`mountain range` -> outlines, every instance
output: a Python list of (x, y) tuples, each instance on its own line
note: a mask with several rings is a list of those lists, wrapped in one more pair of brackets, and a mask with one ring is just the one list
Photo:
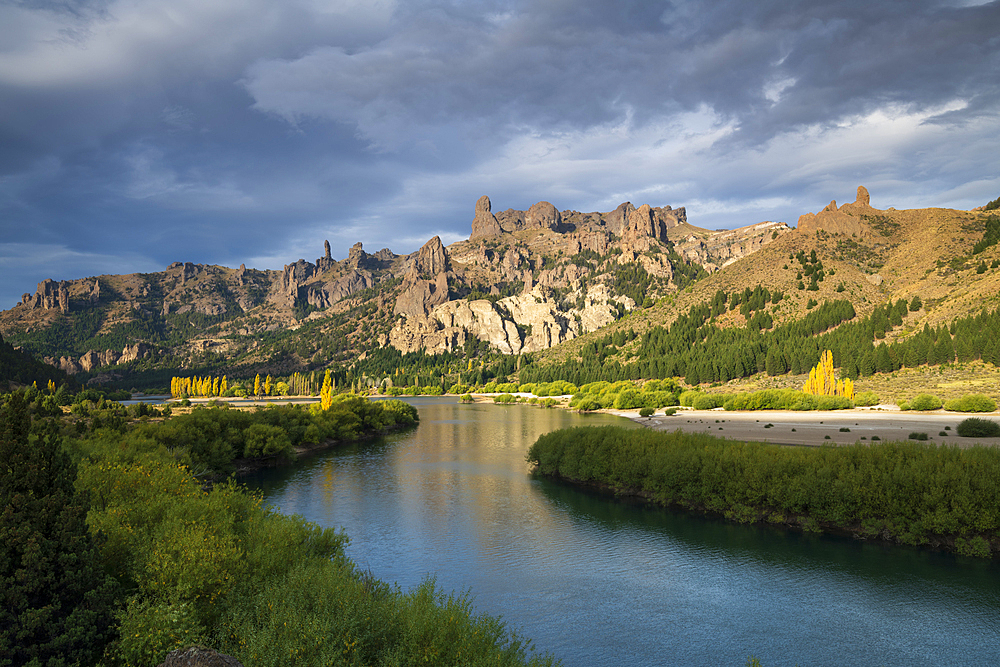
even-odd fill
[[(854, 202), (801, 215), (795, 228), (781, 222), (763, 222), (733, 230), (711, 231), (690, 224), (684, 207), (622, 204), (611, 212), (561, 211), (544, 200), (524, 211), (509, 209), (495, 214), (486, 195), (475, 202), (469, 239), (446, 246), (435, 236), (414, 253), (399, 255), (387, 248), (369, 254), (358, 242), (343, 260), (332, 259), (328, 242), (316, 261), (300, 259), (277, 271), (176, 262), (159, 272), (42, 281), (15, 306), (0, 313), (0, 333), (10, 343), (85, 381), (150, 381), (168, 371), (216, 368), (238, 377), (265, 371), (275, 375), (354, 365), (378, 353), (449, 355), (534, 355), (536, 362), (567, 360), (594, 337), (625, 328), (637, 334), (655, 325), (667, 325), (692, 306), (710, 301), (718, 291), (735, 292), (761, 287), (786, 296), (770, 310), (776, 323), (803, 318), (815, 304), (830, 299), (849, 299), (860, 316), (889, 300), (921, 298), (923, 308), (894, 336), (904, 336), (925, 324), (934, 326), (998, 304), (996, 247), (972, 255), (972, 247), (986, 236), (991, 211), (875, 209), (865, 188), (859, 187)], [(747, 317), (733, 309), (717, 317), (720, 326), (744, 326)]]

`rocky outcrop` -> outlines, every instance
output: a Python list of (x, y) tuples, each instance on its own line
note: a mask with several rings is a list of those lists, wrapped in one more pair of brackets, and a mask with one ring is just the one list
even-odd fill
[(503, 232), (496, 218), (491, 212), (491, 203), (489, 197), (484, 195), (476, 202), (475, 209), (475, 215), (472, 225), (472, 232), (470, 236), (470, 240), (481, 238), (490, 238), (498, 236)]
[(362, 290), (373, 287), (377, 284), (372, 273), (368, 271), (354, 269), (336, 280), (328, 282), (322, 285), (311, 285), (306, 288), (306, 302), (316, 308), (325, 309), (342, 300)]
[(868, 226), (862, 221), (861, 216), (876, 214), (880, 211), (870, 206), (870, 197), (866, 188), (859, 185), (855, 202), (846, 204), (838, 208), (835, 199), (817, 214), (807, 213), (799, 217), (797, 227), (799, 231), (807, 234), (822, 230), (828, 233), (850, 235), (854, 234), (863, 235), (869, 233)]
[(531, 206), (527, 212), (524, 219), (524, 229), (533, 229), (537, 228), (557, 231), (560, 227), (562, 220), (560, 212), (550, 203), (546, 201), (541, 201)]
[(79, 359), (64, 356), (58, 359), (45, 357), (44, 362), (59, 368), (68, 374), (75, 374), (81, 372), (90, 372), (100, 367), (124, 364), (147, 357), (151, 352), (151, 348), (144, 343), (137, 343), (130, 346), (125, 346), (120, 353), (114, 350), (95, 351), (91, 350), (82, 355)]
[(40, 308), (45, 309), (58, 309), (64, 314), (69, 313), (69, 283), (65, 281), (56, 282), (50, 279), (46, 279), (38, 284), (35, 294), (24, 293), (20, 303), (32, 309)]
[(434, 236), (421, 247), (411, 265), (408, 274), (417, 277), (433, 277), (448, 270), (449, 266), (448, 256), (439, 236)]
[[(606, 285), (593, 285), (584, 295), (578, 289), (571, 299), (575, 302), (582, 296), (582, 308), (565, 308), (548, 296), (549, 290), (540, 285), (521, 295), (499, 299), (495, 304), (485, 299), (471, 301), (459, 300), (447, 302), (432, 308), (427, 317), (406, 317), (398, 322), (390, 332), (389, 343), (405, 353), (423, 349), (432, 353), (456, 350), (465, 344), (470, 335), (484, 341), (506, 354), (518, 354), (546, 349), (589, 331), (593, 331), (614, 321), (618, 313)], [(627, 310), (636, 304), (627, 297), (618, 297)]]
[(446, 251), (439, 237), (435, 236), (421, 247), (413, 258), (404, 278), (401, 292), (396, 301), (394, 308), (394, 316), (402, 315), (411, 319), (421, 321), (427, 318), (433, 308), (448, 301), (449, 297), (448, 283), (450, 262)]
[(794, 230), (783, 222), (768, 221), (728, 231), (717, 232), (703, 239), (695, 235), (673, 241), (676, 252), (688, 261), (702, 265), (707, 271), (711, 272), (728, 265), (759, 250), (782, 235)]
[(605, 223), (609, 231), (618, 236), (622, 236), (628, 223), (631, 213), (637, 209), (629, 202), (624, 202), (618, 206), (615, 210), (605, 216)]
[(356, 242), (349, 250), (347, 261), (348, 266), (354, 269), (365, 268), (368, 262), (369, 256), (363, 249), (363, 244), (360, 242)]

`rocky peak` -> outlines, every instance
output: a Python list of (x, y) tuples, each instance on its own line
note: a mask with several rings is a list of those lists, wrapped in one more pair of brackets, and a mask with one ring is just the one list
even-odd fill
[(331, 252), (331, 247), (328, 240), (324, 240), (324, 252), (325, 250), (324, 259), (332, 259)]
[(65, 281), (56, 282), (50, 278), (38, 283), (35, 295), (23, 293), (21, 303), (29, 308), (58, 309), (64, 314), (69, 313), (69, 283)]
[(434, 236), (421, 247), (410, 269), (410, 274), (417, 277), (422, 276), (435, 276), (448, 270), (448, 256), (439, 236)]
[(381, 262), (390, 262), (398, 257), (397, 255), (387, 248), (383, 248), (372, 255), (375, 259)]
[(618, 206), (615, 210), (606, 216), (606, 225), (609, 231), (619, 236), (622, 236), (627, 225), (631, 214), (637, 209), (629, 202), (624, 202)]
[(541, 201), (531, 206), (528, 211), (525, 217), (525, 228), (530, 229), (537, 228), (557, 230), (561, 224), (562, 220), (561, 213), (550, 203), (546, 201)]
[(476, 201), (475, 210), (475, 215), (472, 225), (472, 232), (470, 236), (470, 240), (481, 238), (489, 238), (498, 236), (502, 234), (502, 230), (496, 218), (491, 212), (491, 203), (488, 196), (484, 195)]
[(868, 231), (866, 224), (861, 221), (861, 216), (878, 212), (870, 204), (870, 197), (866, 187), (858, 186), (856, 202), (845, 204), (838, 208), (835, 200), (831, 201), (826, 207), (817, 214), (808, 213), (799, 217), (797, 227), (800, 232), (812, 233), (821, 229), (829, 233), (840, 234), (855, 234), (862, 235)]
[(363, 245), (361, 242), (357, 242), (350, 248), (347, 261), (349, 266), (355, 269), (364, 267), (367, 262), (369, 256), (363, 249)]

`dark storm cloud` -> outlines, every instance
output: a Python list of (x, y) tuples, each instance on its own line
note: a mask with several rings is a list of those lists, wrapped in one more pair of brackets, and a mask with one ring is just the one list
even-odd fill
[(548, 199), (561, 208), (609, 210), (624, 200), (687, 206), (693, 223), (712, 228), (776, 219), (790, 221), (866, 183), (877, 205), (976, 205), (998, 196), (995, 154), (1000, 147), (1000, 3), (890, 2), (616, 2), (572, 0), (457, 2), (297, 0), (53, 1), (0, 1), (0, 269), (17, 274), (0, 289), (1, 307), (42, 279), (153, 269), (181, 260), (276, 268), (299, 257), (316, 258), (326, 237), (339, 257), (358, 239), (367, 247), (411, 251), (434, 233), (449, 241), (467, 236), (473, 201), (485, 192), (500, 210)]

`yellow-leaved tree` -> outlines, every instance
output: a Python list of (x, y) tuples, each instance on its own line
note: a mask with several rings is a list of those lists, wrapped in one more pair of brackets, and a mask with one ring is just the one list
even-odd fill
[(324, 378), (320, 394), (321, 400), (321, 406), (323, 410), (329, 410), (333, 402), (333, 394), (330, 370), (327, 368)]
[(812, 395), (842, 396), (850, 400), (854, 400), (854, 390), (853, 381), (849, 378), (845, 378), (838, 381), (835, 377), (834, 370), (832, 351), (827, 350), (822, 353), (818, 365), (810, 370), (809, 378), (803, 388), (803, 392)]
[(257, 374), (254, 381), (254, 396), (260, 396), (261, 392), (261, 383), (259, 374)]

